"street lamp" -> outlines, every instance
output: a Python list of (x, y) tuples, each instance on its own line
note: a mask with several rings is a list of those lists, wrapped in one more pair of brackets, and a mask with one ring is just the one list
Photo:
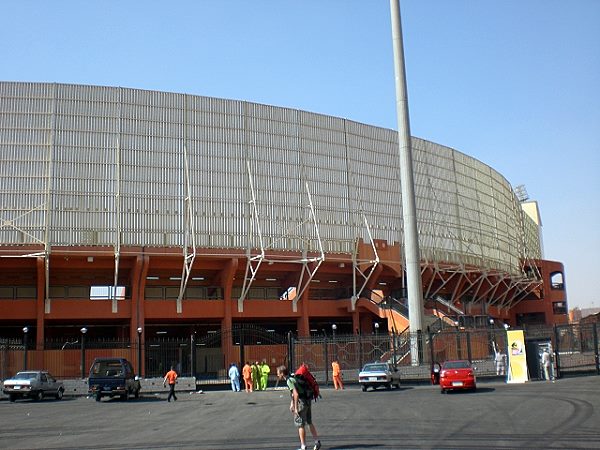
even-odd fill
[(22, 328), (23, 333), (24, 333), (23, 337), (24, 357), (23, 370), (27, 370), (27, 361), (28, 341), (28, 332), (29, 330), (27, 326), (26, 326)]
[(138, 327), (137, 329), (138, 343), (137, 341), (138, 347), (138, 376), (141, 377), (142, 369), (142, 358), (141, 339), (141, 335), (143, 330), (142, 327)]
[(332, 331), (332, 337), (334, 354), (333, 356), (334, 360), (337, 360), (337, 355), (336, 338), (336, 334), (337, 326), (335, 323), (331, 325)]
[(492, 343), (492, 347), (494, 354), (495, 356), (497, 352), (497, 350), (495, 340), (495, 333), (494, 324), (495, 322), (493, 318), (489, 318), (490, 333), (489, 337)]
[(376, 354), (379, 359), (379, 342), (378, 338), (379, 328), (379, 323), (377, 322), (374, 323), (375, 335), (376, 339), (375, 340)]
[(86, 327), (81, 327), (80, 331), (82, 335), (81, 340), (81, 378), (84, 379), (85, 377), (85, 336), (88, 330)]

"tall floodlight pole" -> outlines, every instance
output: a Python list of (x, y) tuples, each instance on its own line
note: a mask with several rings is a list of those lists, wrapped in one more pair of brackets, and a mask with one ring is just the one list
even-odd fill
[(414, 366), (420, 364), (418, 338), (422, 328), (423, 310), (421, 273), (420, 268), (420, 255), (418, 238), (415, 195), (409, 114), (404, 55), (399, 0), (390, 0), (393, 45), (395, 76), (396, 100), (398, 128), (398, 134), (402, 205), (404, 237), (405, 268), (406, 272), (409, 315), (409, 329), (411, 333), (411, 361)]

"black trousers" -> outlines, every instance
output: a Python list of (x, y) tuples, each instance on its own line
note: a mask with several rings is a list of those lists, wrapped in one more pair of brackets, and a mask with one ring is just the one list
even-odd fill
[(174, 384), (169, 384), (169, 392), (167, 400), (170, 401), (172, 397), (176, 402), (177, 398), (175, 394), (175, 384), (173, 383)]

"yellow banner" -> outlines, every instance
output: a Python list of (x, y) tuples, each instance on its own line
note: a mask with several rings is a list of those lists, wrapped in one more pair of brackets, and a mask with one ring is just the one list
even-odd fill
[(507, 330), (509, 366), (508, 377), (507, 383), (522, 383), (528, 381), (528, 373), (526, 357), (526, 352), (524, 334), (522, 330)]

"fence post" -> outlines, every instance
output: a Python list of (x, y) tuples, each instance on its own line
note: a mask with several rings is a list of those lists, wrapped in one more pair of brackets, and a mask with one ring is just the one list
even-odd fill
[(555, 342), (554, 355), (556, 366), (556, 371), (555, 378), (559, 378), (561, 377), (560, 372), (560, 363), (559, 350), (560, 338), (557, 325), (554, 325), (554, 334)]
[(432, 370), (435, 360), (434, 362), (434, 357), (433, 338), (433, 334), (431, 331), (430, 326), (427, 326), (427, 330), (429, 341), (430, 362), (430, 363)]
[(328, 376), (328, 364), (329, 360), (328, 353), (328, 343), (327, 336), (325, 333), (324, 338), (324, 356), (325, 362), (324, 360), (325, 370), (325, 384), (327, 385), (329, 381)]
[[(246, 359), (245, 358), (244, 336), (244, 327), (242, 324), (240, 327), (240, 364), (245, 364)], [(233, 329), (232, 332), (233, 334)]]
[[(196, 353), (195, 342), (196, 332), (192, 332), (190, 337), (191, 351), (190, 359), (191, 365), (191, 377), (195, 377), (196, 375)], [(140, 344), (140, 350), (141, 348), (141, 342)], [(243, 360), (241, 362), (243, 365)]]
[(421, 329), (417, 330), (417, 356), (419, 365), (423, 363), (423, 334)]
[(362, 338), (362, 333), (359, 333), (358, 336), (359, 355), (359, 369), (361, 369), (363, 365), (363, 357)]
[(597, 323), (593, 323), (593, 334), (594, 348), (595, 358), (596, 372), (599, 376), (600, 374), (600, 364), (599, 345), (598, 338)]
[(396, 337), (395, 332), (392, 328), (392, 349), (393, 363), (394, 367), (397, 367), (396, 346)]
[(288, 331), (287, 337), (288, 345), (287, 366), (289, 367), (290, 371), (294, 365), (294, 345), (292, 333), (291, 331)]
[(472, 363), (472, 359), (471, 340), (471, 331), (467, 331), (466, 337), (467, 351), (467, 359), (468, 359), (470, 363)]

